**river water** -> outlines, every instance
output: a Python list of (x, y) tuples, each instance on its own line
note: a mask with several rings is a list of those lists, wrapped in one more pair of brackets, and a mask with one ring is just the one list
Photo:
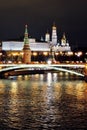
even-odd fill
[(84, 81), (75, 77), (68, 75), (62, 76), (62, 72), (60, 75), (56, 73), (46, 73), (48, 74), (43, 74), (29, 75), (14, 77), (8, 79), (4, 79), (0, 80), (0, 130), (74, 130), (81, 129), (79, 130), (87, 129), (87, 83)]

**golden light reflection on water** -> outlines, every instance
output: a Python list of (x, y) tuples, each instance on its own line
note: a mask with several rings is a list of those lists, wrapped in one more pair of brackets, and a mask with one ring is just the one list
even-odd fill
[(28, 74), (27, 76), (26, 74), (24, 77), (24, 80), (28, 80), (29, 78)]
[(4, 92), (5, 85), (4, 85), (3, 81), (0, 81), (0, 94), (3, 94)]
[(43, 82), (44, 78), (43, 74), (41, 74), (40, 77), (40, 82)]
[[(9, 96), (8, 94), (9, 97), (7, 101), (7, 105), (6, 108), (7, 106), (6, 110), (7, 108), (6, 112), (7, 118), (5, 117), (7, 119), (5, 119), (7, 123), (8, 126), (11, 127), (16, 128), (14, 127), (19, 127), (20, 125), (20, 121), (22, 120), (18, 117), (19, 113), (19, 109), (20, 105), (19, 107), (18, 97), (19, 99), (18, 92), (18, 85), (17, 81), (8, 81), (9, 87), (8, 85), (9, 91), (8, 92)], [(6, 85), (8, 84), (5, 84), (5, 88), (6, 90)]]
[(12, 94), (16, 94), (18, 89), (18, 85), (17, 82), (13, 81), (12, 83), (11, 81), (11, 92)]
[(53, 73), (53, 81), (56, 82), (58, 77), (57, 74), (58, 73)]
[(12, 81), (10, 85), (10, 91), (9, 89), (10, 93), (10, 105), (9, 106), (11, 111), (12, 109), (12, 112), (15, 112), (15, 107), (14, 107), (15, 105), (17, 109), (18, 94), (18, 87), (17, 82), (13, 81)]
[(74, 95), (75, 95), (75, 88), (74, 84), (71, 83), (73, 82), (66, 82), (66, 89), (65, 89), (67, 94)]
[(60, 99), (62, 95), (62, 90), (61, 83), (55, 83), (54, 86), (54, 96), (56, 100), (60, 100)]
[(66, 90), (65, 90), (67, 94), (74, 96), (74, 100), (71, 101), (70, 106), (74, 108), (75, 110), (75, 108), (79, 111), (84, 111), (84, 106), (85, 108), (84, 104), (86, 100), (85, 92), (87, 91), (85, 91), (87, 88), (87, 83), (86, 83), (82, 81), (74, 81), (73, 83), (71, 82), (67, 82), (66, 86)]
[(22, 80), (23, 78), (20, 74), (17, 78), (17, 80)]
[[(71, 114), (71, 117), (79, 112), (84, 112), (85, 109), (87, 109), (85, 103), (86, 101), (87, 103), (87, 83), (83, 82), (85, 81), (78, 80), (74, 81), (75, 80), (68, 80), (64, 81), (63, 79), (61, 80), (59, 80), (58, 74), (54, 73), (49, 73), (46, 75), (42, 75), (20, 76), (16, 79), (18, 80), (6, 80), (8, 81), (1, 80), (0, 83), (0, 113), (2, 113), (4, 108), (4, 112), (5, 117), (4, 118), (4, 122), (6, 119), (8, 127), (12, 127), (18, 129), (23, 127), (21, 126), (26, 124), (27, 128), (26, 128), (27, 130), (29, 125), (33, 125), (35, 124), (33, 123), (39, 124), (39, 122), (45, 123), (43, 124), (47, 126), (48, 126), (48, 122), (54, 123), (60, 122), (61, 119), (63, 121), (63, 116), (66, 116), (64, 119), (68, 120), (70, 118), (70, 114)], [(71, 113), (68, 112), (68, 110), (71, 112)], [(30, 121), (29, 119), (30, 117)]]
[(85, 98), (85, 88), (84, 84), (82, 84), (81, 82), (77, 84), (76, 87), (76, 91), (75, 89), (76, 93), (77, 99), (80, 100)]
[[(13, 81), (12, 81), (10, 85), (10, 91), (9, 89), (10, 93), (10, 102), (9, 107), (10, 107), (9, 111), (10, 109), (9, 114), (11, 111), (11, 114), (15, 112), (16, 110), (17, 112), (18, 103), (17, 105), (18, 97), (18, 87), (17, 82)], [(15, 106), (16, 106), (16, 107), (15, 108)]]

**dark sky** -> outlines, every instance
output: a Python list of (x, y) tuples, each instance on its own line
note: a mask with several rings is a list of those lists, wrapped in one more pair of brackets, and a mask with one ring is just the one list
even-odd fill
[(54, 21), (57, 27), (58, 39), (60, 40), (61, 37), (63, 32), (65, 32), (69, 42), (71, 45), (75, 45), (78, 44), (78, 46), (87, 46), (87, 0), (0, 0), (0, 40), (4, 40), (17, 38), (21, 37), (24, 33), (24, 27), (26, 23), (28, 26), (29, 35), (38, 39), (42, 36), (44, 37), (45, 34), (47, 30), (48, 29), (51, 34), (51, 28)]

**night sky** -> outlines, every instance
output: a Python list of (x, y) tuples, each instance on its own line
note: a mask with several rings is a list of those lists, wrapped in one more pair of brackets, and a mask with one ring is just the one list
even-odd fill
[(71, 45), (86, 46), (87, 48), (87, 0), (0, 0), (0, 40), (17, 39), (18, 39), (24, 35), (24, 31), (25, 25), (26, 23), (28, 26), (28, 30), (30, 37), (37, 38), (35, 39), (40, 39), (42, 35), (43, 38), (48, 29), (49, 31), (50, 35), (51, 33), (52, 26), (54, 21), (57, 27), (58, 41), (62, 36), (63, 32), (67, 33), (66, 34), (66, 36), (70, 44)]

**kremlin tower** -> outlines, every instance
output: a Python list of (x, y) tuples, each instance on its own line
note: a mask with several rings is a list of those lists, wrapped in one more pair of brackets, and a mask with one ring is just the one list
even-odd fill
[(52, 29), (52, 45), (56, 45), (57, 43), (57, 30), (55, 24), (53, 24)]
[(63, 36), (61, 40), (61, 44), (62, 46), (66, 46), (66, 42), (67, 44), (66, 39), (65, 33), (63, 33)]
[(23, 53), (23, 63), (28, 64), (26, 63), (31, 63), (31, 52), (29, 44), (28, 33), (27, 25), (25, 25), (25, 29), (24, 40)]
[(48, 29), (47, 32), (45, 36), (45, 40), (46, 42), (50, 42), (50, 34), (48, 33)]

